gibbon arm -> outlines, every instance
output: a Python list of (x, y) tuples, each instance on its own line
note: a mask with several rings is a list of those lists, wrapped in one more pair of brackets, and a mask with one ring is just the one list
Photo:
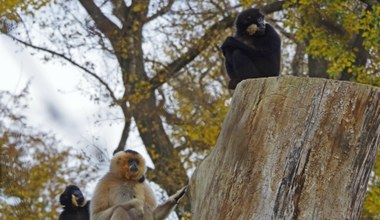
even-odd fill
[(154, 220), (163, 220), (167, 218), (168, 216), (178, 203), (185, 193), (187, 189), (187, 186), (185, 186), (174, 194), (175, 195), (170, 196), (167, 201), (162, 204), (159, 205), (153, 212)]

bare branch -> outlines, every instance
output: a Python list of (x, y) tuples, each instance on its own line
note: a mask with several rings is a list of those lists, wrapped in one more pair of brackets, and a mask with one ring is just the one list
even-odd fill
[(295, 42), (298, 40), (295, 39), (295, 35), (292, 33), (286, 31), (283, 27), (279, 25), (275, 22), (270, 22), (282, 35), (291, 40)]
[(122, 131), (121, 137), (117, 148), (114, 150), (113, 154), (116, 154), (117, 152), (125, 150), (126, 143), (129, 135), (130, 128), (132, 116), (131, 112), (129, 110), (125, 104), (124, 102), (124, 106), (121, 107), (124, 115), (124, 127)]
[(220, 12), (218, 13), (224, 14), (226, 10), (226, 8), (228, 8), (225, 2), (226, 1), (222, 1), (223, 7), (219, 4), (222, 4), (218, 1), (211, 0), (210, 3)]
[(170, 125), (178, 125), (176, 126), (184, 125), (184, 123), (182, 119), (178, 117), (175, 113), (171, 113), (166, 110), (163, 108), (162, 108), (158, 111), (160, 111), (160, 115), (162, 115)]
[(169, 0), (167, 4), (167, 5), (160, 9), (154, 14), (146, 19), (146, 23), (151, 21), (164, 14), (170, 11), (172, 6), (174, 2), (174, 0)]
[(359, 0), (362, 2), (366, 4), (370, 7), (374, 6), (375, 5), (380, 4), (380, 1), (378, 0)]
[(225, 29), (233, 25), (234, 19), (232, 16), (228, 16), (221, 20), (222, 21), (217, 22), (208, 29), (203, 36), (193, 42), (200, 42), (202, 38), (205, 43), (202, 43), (196, 46), (190, 47), (187, 52), (181, 55), (180, 57), (173, 61), (160, 71), (158, 72), (156, 76), (151, 79), (152, 87), (156, 88), (160, 86), (175, 75), (175, 73), (179, 71), (197, 57), (201, 51), (205, 49), (208, 45), (206, 39), (211, 39), (215, 35), (215, 31), (222, 29)]
[[(168, 79), (172, 78), (176, 73), (188, 64), (198, 56), (200, 52), (208, 46), (207, 43), (203, 43), (199, 45), (191, 47), (187, 52), (175, 60), (173, 61), (160, 71), (158, 72), (156, 76), (151, 79), (152, 87), (156, 88), (160, 86), (165, 83)], [(228, 15), (230, 16), (225, 17), (220, 21), (211, 26), (208, 30), (206, 30), (204, 35), (193, 42), (200, 42), (200, 39), (203, 39), (204, 42), (208, 41), (204, 39), (211, 39), (214, 35), (216, 30), (225, 29), (233, 26), (234, 20), (233, 15)], [(278, 1), (261, 7), (261, 9), (264, 13), (269, 14), (283, 9), (283, 4), (284, 6), (285, 1)]]
[(107, 91), (110, 95), (112, 99), (113, 102), (117, 102), (117, 99), (114, 94), (112, 90), (106, 82), (100, 77), (95, 73), (84, 67), (73, 60), (69, 58), (63, 54), (55, 52), (49, 49), (37, 46), (19, 39), (11, 35), (7, 34), (6, 33), (7, 36), (16, 41), (28, 47), (45, 52), (46, 52), (54, 56), (60, 57), (61, 58), (67, 61), (73, 65), (79, 68), (84, 71), (91, 76), (97, 80), (100, 84), (104, 86)]
[(129, 13), (130, 7), (127, 7), (124, 1), (125, 0), (111, 0), (113, 7), (113, 13), (120, 21), (123, 25), (123, 27), (126, 23), (127, 18)]
[(119, 34), (120, 30), (116, 25), (112, 22), (102, 13), (100, 9), (93, 1), (94, 0), (79, 0), (82, 5), (83, 6), (94, 21), (97, 27), (101, 31), (110, 39), (114, 39), (115, 35)]
[(270, 14), (283, 9), (283, 5), (287, 2), (285, 1), (278, 1), (262, 6), (261, 8), (260, 6), (260, 10), (265, 14)]

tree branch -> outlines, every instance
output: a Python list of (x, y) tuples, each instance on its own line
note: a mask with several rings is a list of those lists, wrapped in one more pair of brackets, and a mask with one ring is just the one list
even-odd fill
[(177, 116), (175, 113), (171, 113), (166, 110), (163, 108), (159, 109), (159, 111), (160, 115), (164, 117), (168, 123), (168, 124), (172, 125), (181, 126), (179, 125), (184, 125), (184, 124), (183, 120), (178, 117)]
[[(369, 51), (367, 51), (363, 43), (364, 43), (364, 39), (363, 35), (364, 31), (363, 30), (359, 30), (359, 31), (350, 43), (352, 45), (350, 46), (354, 52), (356, 47), (357, 51), (355, 53), (355, 60), (354, 65), (357, 66), (365, 66), (369, 57), (370, 56)], [(341, 80), (349, 80), (356, 77), (356, 76), (348, 72), (348, 68), (346, 67), (342, 72), (339, 77), (338, 79)], [(373, 9), (373, 5), (377, 4), (379, 4), (373, 1), (370, 0), (366, 1), (361, 1), (367, 4), (367, 8), (364, 10), (368, 11), (372, 11)]]
[(270, 14), (283, 9), (283, 5), (287, 2), (285, 1), (278, 1), (262, 6), (261, 8), (260, 6), (260, 11), (261, 11), (265, 14)]
[(130, 128), (132, 116), (131, 112), (129, 110), (126, 105), (125, 105), (121, 107), (124, 115), (124, 127), (122, 131), (121, 137), (117, 148), (114, 150), (113, 154), (116, 154), (117, 152), (125, 150), (126, 143), (129, 135)]
[(127, 18), (129, 13), (130, 7), (127, 7), (124, 1), (122, 0), (111, 0), (112, 4), (114, 8), (113, 9), (113, 13), (120, 21), (123, 25), (123, 26), (126, 25), (126, 18)]
[(285, 28), (284, 28), (276, 23), (274, 22), (270, 22), (282, 35), (291, 40), (295, 42), (296, 42), (295, 35), (292, 33), (286, 31)]
[(174, 0), (169, 0), (167, 4), (167, 5), (160, 9), (154, 14), (151, 16), (147, 18), (145, 22), (147, 23), (155, 19), (160, 16), (161, 16), (171, 10), (171, 8), (174, 2)]
[(374, 6), (375, 5), (380, 4), (380, 1), (378, 0), (359, 0), (362, 2), (366, 4), (370, 7)]
[(67, 61), (73, 65), (79, 68), (84, 71), (91, 76), (97, 80), (100, 84), (104, 86), (107, 91), (110, 95), (112, 99), (112, 101), (116, 103), (118, 99), (115, 96), (112, 90), (106, 82), (100, 77), (95, 73), (91, 71), (79, 64), (73, 60), (67, 57), (63, 54), (55, 52), (49, 49), (37, 46), (19, 39), (11, 35), (7, 34), (6, 33), (7, 36), (16, 41), (28, 47), (38, 50), (48, 53), (49, 53), (54, 56), (57, 56)]
[(209, 46), (206, 39), (211, 39), (215, 35), (215, 31), (222, 29), (225, 29), (233, 25), (234, 19), (232, 16), (228, 16), (213, 25), (206, 31), (204, 35), (194, 42), (200, 42), (202, 41), (207, 42), (201, 44), (197, 46), (190, 47), (187, 52), (181, 55), (180, 57), (173, 61), (164, 68), (157, 73), (151, 80), (152, 88), (156, 88), (160, 86), (175, 75), (175, 73), (179, 71), (197, 57), (202, 50)]
[[(152, 87), (156, 88), (160, 86), (165, 83), (168, 79), (172, 78), (175, 74), (177, 72), (197, 57), (201, 51), (205, 49), (208, 45), (207, 43), (203, 43), (200, 45), (191, 47), (187, 52), (169, 64), (164, 68), (157, 73), (151, 80)], [(211, 39), (215, 35), (215, 31), (228, 28), (233, 26), (234, 20), (233, 14), (225, 17), (220, 21), (211, 26), (208, 30), (206, 30), (204, 35), (194, 42), (200, 42), (202, 38), (204, 42), (208, 41), (203, 39)], [(273, 3), (266, 5), (260, 8), (264, 13), (269, 14), (283, 9), (283, 4), (284, 6), (285, 1), (278, 1)]]
[(110, 40), (114, 39), (115, 35), (119, 35), (120, 29), (103, 14), (100, 9), (93, 1), (94, 0), (79, 0), (82, 5), (94, 21), (98, 29), (104, 33)]
[(292, 75), (297, 76), (304, 76), (304, 65), (305, 65), (303, 61), (304, 61), (305, 53), (305, 45), (301, 42), (297, 43), (296, 42), (296, 47), (295, 54), (291, 63), (291, 67)]

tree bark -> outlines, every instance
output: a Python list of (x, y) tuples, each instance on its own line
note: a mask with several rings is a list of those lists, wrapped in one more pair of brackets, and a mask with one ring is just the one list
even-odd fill
[(215, 148), (196, 170), (190, 182), (190, 189), (192, 212), (192, 219), (312, 219), (358, 219), (367, 184), (375, 159), (380, 137), (380, 88), (340, 81), (312, 78), (281, 77), (274, 78), (247, 80), (240, 83), (234, 95), (229, 112), (225, 120)]

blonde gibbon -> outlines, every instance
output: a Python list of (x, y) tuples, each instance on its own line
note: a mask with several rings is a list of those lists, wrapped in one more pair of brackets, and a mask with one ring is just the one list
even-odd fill
[(98, 183), (92, 196), (90, 211), (92, 220), (164, 220), (174, 208), (178, 202), (186, 192), (187, 186), (181, 189), (162, 204), (158, 206), (152, 190), (145, 179), (146, 166), (145, 161), (140, 154), (132, 150), (126, 150), (115, 154), (111, 161), (110, 170)]

